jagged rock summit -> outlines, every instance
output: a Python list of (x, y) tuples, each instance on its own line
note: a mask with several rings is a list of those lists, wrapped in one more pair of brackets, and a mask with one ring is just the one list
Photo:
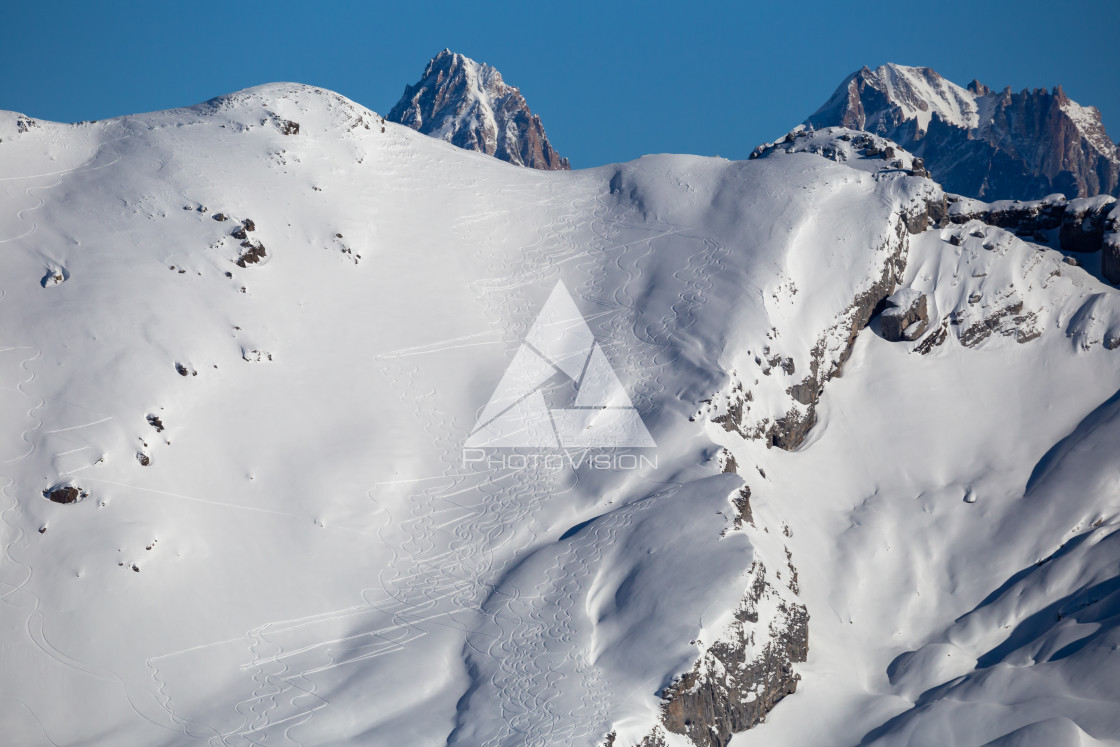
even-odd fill
[(508, 85), (495, 68), (445, 49), (431, 59), (418, 83), (406, 87), (402, 97), (389, 113), (389, 119), (462, 148), (482, 152), (516, 165), (548, 170), (570, 169), (569, 160), (558, 154), (549, 141), (539, 117), (532, 113), (518, 88)]
[(1074, 103), (1061, 88), (1012, 91), (1009, 87), (997, 92), (975, 80), (966, 88), (953, 83), (929, 68), (887, 64), (873, 70), (865, 67), (849, 76), (822, 107), (805, 121), (814, 127), (839, 126), (865, 130), (888, 137), (923, 159), (934, 177), (950, 192), (987, 200), (1012, 199), (1039, 199), (1058, 191), (1071, 198), (1120, 193), (1120, 150), (1104, 129), (1099, 110)]

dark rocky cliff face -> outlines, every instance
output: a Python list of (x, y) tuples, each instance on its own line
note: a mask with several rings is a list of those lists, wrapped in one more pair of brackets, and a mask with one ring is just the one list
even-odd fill
[[(828, 381), (839, 375), (854, 346), (857, 335), (865, 328), (884, 300), (894, 292), (905, 268), (909, 249), (909, 236), (946, 222), (948, 208), (945, 193), (938, 188), (930, 191), (924, 199), (916, 201), (894, 219), (891, 233), (882, 247), (882, 264), (871, 285), (854, 296), (850, 304), (838, 317), (834, 325), (817, 343), (811, 352), (811, 362), (806, 376), (787, 390), (792, 406), (786, 414), (760, 429), (747, 426), (744, 416), (752, 396), (749, 390), (737, 389), (731, 392), (729, 411), (712, 419), (728, 430), (749, 439), (763, 439), (771, 446), (793, 451), (800, 446), (816, 423), (816, 407)], [(845, 135), (840, 138), (865, 153), (864, 158), (882, 159), (884, 168), (904, 171), (912, 176), (926, 176), (921, 160), (897, 151), (882, 138), (865, 134)], [(751, 159), (764, 158), (778, 150), (793, 152), (804, 149), (830, 159), (841, 158), (840, 152), (802, 143), (813, 140), (808, 131), (795, 131), (778, 143), (761, 145), (751, 155)], [(831, 363), (825, 363), (826, 341), (834, 332), (845, 340), (839, 358)], [(772, 366), (780, 366), (780, 356), (770, 362)]]
[(445, 49), (429, 62), (420, 81), (405, 88), (404, 94), (388, 115), (389, 120), (408, 126), (422, 133), (445, 140), (461, 148), (485, 153), (516, 165), (552, 170), (570, 168), (568, 160), (557, 153), (549, 141), (539, 117), (532, 113), (519, 90), (505, 83), (497, 70)]
[[(968, 133), (935, 117), (926, 136), (913, 144), (917, 152), (925, 158), (932, 173), (944, 175), (943, 183), (948, 191), (991, 199), (1037, 199), (1052, 193), (1063, 193), (1070, 197), (1116, 194), (1120, 185), (1120, 156), (1107, 136), (1092, 138), (1092, 134), (1104, 134), (1097, 111), (1077, 108), (1081, 112), (1092, 111), (1096, 122), (1076, 122), (1068, 110), (1076, 105), (1058, 88), (1051, 92), (1041, 89), (1012, 93), (1009, 88), (997, 95), (988, 95), (985, 104), (991, 106), (992, 120), (976, 139), (968, 139)], [(1083, 133), (1079, 126), (1095, 124), (1100, 133)], [(1098, 144), (1107, 144), (1111, 150), (1094, 146), (1094, 138)]]
[[(788, 586), (769, 576), (764, 565), (757, 563), (751, 570), (753, 582), (745, 598), (735, 613), (735, 619), (727, 634), (708, 649), (695, 666), (663, 691), (662, 724), (670, 732), (688, 736), (694, 744), (703, 747), (726, 747), (736, 733), (750, 728), (765, 720), (766, 714), (784, 697), (795, 692), (800, 677), (794, 670), (794, 664), (804, 662), (808, 653), (808, 613), (804, 605), (796, 602), (796, 569), (789, 563)], [(776, 610), (770, 620), (760, 620), (759, 602), (770, 598)], [(645, 739), (646, 745), (657, 745), (655, 732)]]
[(1120, 150), (1107, 134), (1095, 107), (1083, 107), (1069, 99), (1061, 88), (995, 92), (975, 80), (967, 89), (954, 85), (930, 69), (889, 65), (873, 70), (865, 67), (848, 78), (806, 123), (816, 127), (840, 125), (885, 135), (924, 160), (928, 169), (948, 192), (989, 200), (1010, 199), (1039, 199), (1057, 191), (1071, 198), (1120, 193)]
[(1051, 196), (1042, 200), (1005, 202), (992, 205), (955, 199), (947, 217), (953, 224), (964, 224), (976, 220), (1014, 232), (1018, 235), (1040, 244), (1053, 244), (1063, 252), (1074, 254), (1088, 254), (1101, 252), (1101, 270), (1103, 278), (1114, 285), (1120, 285), (1120, 203), (1106, 195), (1069, 201), (1056, 196)]

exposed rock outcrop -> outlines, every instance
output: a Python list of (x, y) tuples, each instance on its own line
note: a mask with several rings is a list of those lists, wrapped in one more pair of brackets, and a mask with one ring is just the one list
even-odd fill
[(1108, 217), (1102, 247), (1102, 273), (1109, 282), (1120, 285), (1120, 205), (1114, 205)]
[(1041, 334), (1036, 325), (1037, 319), (1033, 313), (1024, 311), (1024, 303), (1015, 296), (1011, 296), (1010, 300), (1003, 305), (990, 311), (980, 319), (965, 326), (963, 320), (958, 316), (951, 317), (950, 324), (963, 327), (958, 337), (962, 346), (968, 348), (974, 347), (994, 334), (998, 334), (1013, 338), (1021, 344), (1037, 338)]
[(895, 292), (885, 300), (886, 307), (880, 318), (880, 327), (883, 337), (887, 340), (893, 342), (917, 340), (927, 331), (929, 322), (926, 295), (907, 287)]
[(240, 267), (244, 268), (252, 264), (257, 264), (267, 257), (267, 252), (264, 246), (261, 242), (254, 240), (247, 240), (240, 243), (243, 251), (235, 262)]
[[(808, 613), (803, 605), (785, 598), (795, 593), (796, 583), (792, 563), (789, 586), (783, 587), (769, 578), (764, 565), (757, 561), (750, 571), (753, 581), (728, 630), (708, 648), (692, 669), (663, 691), (662, 722), (667, 731), (688, 736), (694, 744), (704, 747), (725, 747), (735, 733), (748, 729), (762, 721), (777, 702), (795, 691), (800, 677), (794, 670), (793, 664), (805, 661), (808, 653)], [(773, 612), (768, 620), (760, 619), (760, 603), (764, 601)]]
[(75, 503), (89, 496), (88, 492), (72, 485), (62, 485), (48, 489), (43, 492), (44, 497), (55, 503), (64, 504), (68, 504)]
[(1094, 253), (1102, 250), (1102, 273), (1109, 282), (1120, 285), (1120, 203), (1110, 196), (1100, 196), (1067, 200), (1062, 195), (1054, 194), (1041, 200), (1027, 201), (1004, 201), (989, 204), (974, 200), (953, 197), (948, 213), (948, 219), (955, 224), (964, 224), (975, 220), (1007, 230), (1037, 243), (1052, 243), (1051, 236), (1056, 229), (1058, 248), (1065, 252), (1078, 253)]
[[(865, 328), (880, 305), (896, 288), (906, 265), (910, 236), (945, 223), (949, 209), (946, 195), (935, 185), (925, 181), (925, 189), (895, 217), (892, 229), (877, 255), (881, 258), (877, 275), (854, 296), (849, 306), (838, 315), (834, 324), (821, 335), (811, 353), (808, 375), (788, 389), (792, 405), (785, 414), (759, 428), (744, 425), (751, 391), (733, 388), (727, 411), (718, 418), (728, 430), (734, 430), (748, 438), (763, 438), (772, 446), (790, 450), (799, 447), (816, 422), (816, 405), (827, 381), (838, 375), (850, 355), (858, 333)], [(923, 177), (925, 173), (921, 160), (880, 136), (835, 128), (818, 132), (799, 128), (778, 141), (758, 146), (751, 155), (751, 159), (766, 158), (777, 152), (790, 153), (808, 152), (885, 177), (904, 175)]]
[(283, 119), (277, 119), (276, 124), (282, 135), (294, 135), (299, 134), (300, 129), (300, 125), (294, 121)]
[[(763, 434), (769, 444), (787, 450), (792, 450), (800, 446), (816, 422), (816, 406), (827, 382), (839, 374), (850, 355), (858, 333), (867, 326), (878, 307), (893, 292), (905, 269), (909, 243), (909, 234), (924, 231), (932, 217), (941, 211), (937, 205), (923, 204), (912, 212), (900, 216), (889, 245), (884, 248), (887, 253), (880, 275), (871, 286), (855, 297), (833, 327), (823, 335), (813, 350), (809, 374), (804, 380), (790, 388), (789, 393), (798, 405), (791, 408), (785, 416), (777, 419)], [(844, 340), (839, 356), (826, 366), (825, 362), (826, 340), (839, 335)]]
[(569, 162), (555, 151), (548, 139), (539, 117), (531, 112), (519, 89), (505, 83), (496, 69), (445, 49), (429, 62), (420, 81), (405, 88), (404, 95), (388, 114), (388, 119), (465, 149), (485, 153), (516, 165), (551, 170), (570, 168)]
[(1063, 251), (1079, 253), (1091, 253), (1102, 250), (1106, 220), (1115, 204), (1097, 200), (1075, 200), (1067, 204), (1059, 230), (1059, 244)]

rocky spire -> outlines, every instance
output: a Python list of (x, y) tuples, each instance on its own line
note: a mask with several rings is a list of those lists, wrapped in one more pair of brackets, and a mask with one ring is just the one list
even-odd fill
[(429, 62), (420, 80), (414, 85), (406, 86), (403, 96), (388, 115), (389, 119), (428, 135), (442, 139), (464, 149), (479, 151), (517, 165), (550, 170), (570, 168), (568, 160), (557, 153), (549, 141), (539, 117), (531, 112), (519, 89), (505, 83), (501, 75), (495, 68), (444, 49)]

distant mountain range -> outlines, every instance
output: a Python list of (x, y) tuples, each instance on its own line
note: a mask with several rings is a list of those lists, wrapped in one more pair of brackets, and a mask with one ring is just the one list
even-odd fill
[(466, 149), (485, 153), (516, 165), (549, 170), (570, 169), (568, 159), (560, 156), (549, 141), (539, 117), (531, 112), (519, 89), (507, 84), (495, 68), (444, 49), (429, 62), (420, 81), (406, 87), (402, 97), (389, 113), (388, 119)]
[(1070, 198), (1120, 193), (1120, 150), (1106, 132), (1098, 109), (1073, 102), (1060, 87), (1012, 92), (1009, 87), (997, 92), (975, 80), (965, 89), (928, 68), (886, 64), (871, 71), (867, 66), (847, 77), (827, 102), (805, 121), (813, 127), (842, 126), (871, 132), (890, 138), (924, 160), (933, 177), (949, 191), (982, 200), (1037, 199), (1059, 192)]
[[(1057, 192), (1071, 198), (1120, 193), (1120, 149), (1104, 129), (1098, 109), (1072, 101), (1061, 88), (998, 92), (975, 80), (966, 87), (955, 84), (929, 68), (887, 64), (873, 70), (865, 67), (847, 77), (825, 104), (804, 121), (812, 127), (844, 126), (887, 137), (923, 159), (930, 173), (947, 191), (988, 201), (1006, 199), (1040, 199)], [(489, 154), (513, 164), (540, 169), (569, 169), (571, 164), (551, 145), (539, 116), (533, 114), (520, 90), (505, 83), (497, 69), (446, 49), (430, 60), (420, 80), (409, 86), (386, 118), (465, 149)]]

